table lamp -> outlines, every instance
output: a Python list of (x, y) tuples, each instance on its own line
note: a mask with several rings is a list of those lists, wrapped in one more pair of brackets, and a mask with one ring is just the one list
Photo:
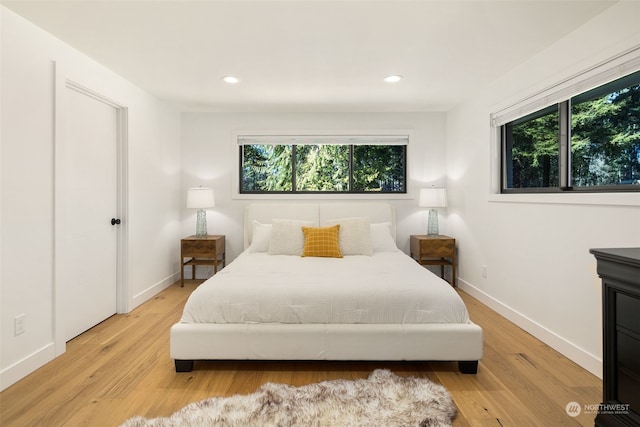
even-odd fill
[(210, 208), (215, 206), (215, 201), (213, 189), (204, 187), (199, 187), (195, 188), (189, 188), (187, 194), (187, 208), (198, 209), (197, 214), (196, 237), (206, 237), (208, 234), (205, 209)]
[(437, 208), (447, 207), (447, 203), (446, 190), (443, 188), (424, 188), (420, 190), (419, 207), (424, 207), (429, 208), (427, 232), (427, 235), (434, 236), (439, 234), (438, 215)]

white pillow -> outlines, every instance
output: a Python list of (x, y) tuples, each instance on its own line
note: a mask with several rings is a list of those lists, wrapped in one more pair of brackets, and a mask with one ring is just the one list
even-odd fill
[(371, 236), (372, 246), (373, 252), (396, 252), (398, 249), (395, 242), (391, 232), (391, 222), (385, 222), (383, 223), (379, 223), (371, 224)]
[(313, 222), (308, 221), (281, 219), (273, 219), (272, 224), (271, 237), (268, 251), (270, 255), (295, 255), (302, 256), (304, 245), (304, 235), (302, 230), (302, 226), (313, 226)]
[(371, 256), (373, 253), (371, 237), (371, 225), (368, 217), (356, 217), (352, 218), (334, 219), (327, 221), (328, 225), (340, 224), (339, 239), (339, 243), (341, 251), (343, 255), (364, 255)]
[(268, 252), (271, 237), (272, 225), (270, 224), (263, 224), (259, 222), (254, 220), (253, 223), (252, 240), (250, 245), (247, 250), (249, 253), (264, 252)]

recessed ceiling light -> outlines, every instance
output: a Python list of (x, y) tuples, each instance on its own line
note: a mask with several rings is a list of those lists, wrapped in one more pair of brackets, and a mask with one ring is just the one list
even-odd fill
[(235, 84), (239, 82), (239, 79), (233, 76), (225, 76), (221, 79), (225, 82), (231, 84)]
[(399, 75), (391, 75), (384, 78), (384, 81), (388, 83), (394, 83), (398, 82), (403, 79), (403, 76)]

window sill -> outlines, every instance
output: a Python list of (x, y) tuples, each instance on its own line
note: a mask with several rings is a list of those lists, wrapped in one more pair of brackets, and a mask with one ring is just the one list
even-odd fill
[(232, 199), (243, 200), (318, 200), (403, 200), (411, 200), (415, 198), (407, 193), (396, 194), (392, 193), (363, 193), (352, 194), (354, 193), (340, 194), (335, 193), (329, 194), (299, 194), (241, 194), (236, 192), (232, 194)]
[(640, 193), (635, 192), (633, 193), (560, 193), (512, 194), (490, 194), (488, 198), (488, 202), (503, 203), (520, 203), (543, 204), (583, 205), (625, 206), (640, 207)]

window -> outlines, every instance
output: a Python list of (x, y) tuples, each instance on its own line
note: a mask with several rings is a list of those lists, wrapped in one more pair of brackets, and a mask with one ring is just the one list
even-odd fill
[(575, 190), (580, 191), (640, 191), (640, 72), (636, 72), (528, 115), (509, 122), (501, 126), (502, 156), (502, 192), (559, 191)]
[(506, 180), (508, 188), (526, 188), (559, 187), (559, 172), (558, 161), (559, 157), (558, 132), (559, 115), (557, 105), (514, 121), (505, 125), (505, 137), (506, 147), (505, 152), (507, 168)]
[(240, 164), (240, 194), (298, 193), (406, 193), (406, 150), (408, 142), (408, 136), (356, 137), (336, 137), (332, 136), (310, 137), (285, 136), (281, 137), (238, 137)]
[(627, 185), (640, 185), (640, 72), (639, 72), (575, 97), (571, 99), (571, 175), (574, 187), (589, 187)]

